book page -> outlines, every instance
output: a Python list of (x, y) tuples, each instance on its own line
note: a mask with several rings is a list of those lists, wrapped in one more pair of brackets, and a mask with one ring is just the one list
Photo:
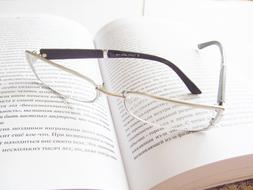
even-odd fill
[[(40, 17), (4, 17), (0, 18), (1, 27), (0, 32), (0, 136), (0, 189), (12, 190), (17, 189), (23, 190), (38, 189), (128, 189), (127, 182), (115, 134), (107, 101), (105, 97), (99, 97), (95, 103), (83, 103), (64, 99), (40, 83), (36, 78), (25, 58), (25, 50), (37, 51), (41, 48), (74, 48), (93, 49), (92, 38), (84, 27), (70, 20), (47, 16)], [(86, 75), (100, 85), (101, 78), (97, 60), (67, 60), (67, 66)], [(73, 82), (66, 81), (64, 85), (71, 86)], [(48, 77), (53, 77), (57, 78), (56, 74)]]
[[(114, 121), (131, 189), (146, 190), (172, 177), (201, 166), (220, 161), (252, 153), (253, 142), (251, 137), (253, 118), (253, 108), (252, 91), (241, 80), (243, 73), (234, 69), (233, 65), (227, 62), (228, 68), (227, 74), (226, 109), (223, 118), (216, 126), (206, 131), (191, 134), (168, 130), (168, 128), (149, 125), (137, 120), (127, 113), (121, 98), (109, 98)], [(188, 25), (183, 23), (159, 21), (148, 19), (135, 18), (116, 21), (104, 27), (98, 34), (95, 41), (97, 48), (122, 50), (146, 53), (156, 55), (167, 59), (178, 66), (203, 92), (199, 95), (191, 95), (177, 75), (169, 68), (157, 62), (137, 59), (107, 59), (100, 62), (101, 69), (106, 87), (111, 90), (119, 93), (125, 90), (139, 91), (164, 97), (170, 97), (195, 101), (212, 105), (216, 104), (218, 87), (220, 60), (220, 56), (217, 47), (209, 47), (203, 50), (197, 50), (197, 44), (202, 43), (201, 36)], [(185, 189), (190, 180), (199, 180), (195, 178), (189, 178), (186, 182), (173, 187)], [(176, 114), (174, 125), (178, 123), (184, 112)], [(233, 164), (234, 170), (241, 166)], [(201, 173), (203, 178), (209, 173)], [(245, 162), (252, 168), (250, 162)], [(223, 173), (227, 168), (225, 167)]]

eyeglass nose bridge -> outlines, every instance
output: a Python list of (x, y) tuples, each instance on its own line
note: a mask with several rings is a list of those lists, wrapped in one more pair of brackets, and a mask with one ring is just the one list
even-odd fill
[(115, 92), (108, 91), (105, 86), (104, 83), (102, 85), (98, 85), (97, 84), (96, 89), (98, 93), (98, 97), (102, 94), (104, 94), (110, 96), (121, 98), (123, 98), (124, 100), (125, 97), (123, 93), (120, 94)]

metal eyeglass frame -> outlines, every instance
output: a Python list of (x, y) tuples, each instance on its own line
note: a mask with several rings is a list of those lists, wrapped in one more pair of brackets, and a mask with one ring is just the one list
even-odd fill
[[(131, 113), (128, 109), (125, 102), (127, 94), (136, 94), (154, 99), (165, 102), (178, 104), (190, 106), (204, 109), (213, 110), (217, 113), (211, 120), (209, 124), (206, 128), (200, 130), (205, 130), (216, 123), (221, 117), (225, 109), (224, 105), (225, 99), (225, 94), (226, 70), (224, 53), (223, 48), (221, 43), (217, 41), (210, 41), (204, 43), (198, 44), (198, 48), (201, 49), (212, 45), (216, 45), (219, 49), (221, 57), (221, 61), (220, 70), (218, 91), (217, 100), (217, 105), (211, 105), (195, 103), (189, 101), (185, 101), (172, 98), (167, 98), (151, 95), (143, 92), (133, 91), (124, 91), (120, 93), (109, 91), (105, 88), (104, 84), (98, 85), (91, 79), (85, 76), (78, 72), (58, 64), (50, 60), (59, 59), (77, 59), (100, 58), (126, 58), (145, 59), (159, 62), (164, 64), (171, 68), (179, 77), (183, 82), (188, 89), (192, 94), (201, 94), (201, 91), (177, 66), (168, 60), (160, 57), (148, 54), (133, 52), (114, 50), (88, 49), (40, 49), (40, 53), (32, 52), (27, 50), (25, 51), (28, 62), (37, 79), (42, 82), (42, 85), (49, 86), (42, 81), (41, 81), (39, 77), (36, 72), (31, 61), (30, 61), (28, 56), (31, 55), (55, 67), (70, 73), (89, 82), (93, 84), (96, 90), (96, 96), (93, 100), (87, 101), (83, 101), (76, 99), (75, 100), (82, 102), (89, 103), (94, 102), (98, 97), (100, 93), (110, 96), (121, 98), (123, 98), (125, 107), (129, 114), (135, 118), (145, 123), (150, 123), (137, 117)], [(52, 89), (54, 91), (64, 97), (64, 95)], [(201, 131), (199, 130), (192, 130), (195, 131)]]

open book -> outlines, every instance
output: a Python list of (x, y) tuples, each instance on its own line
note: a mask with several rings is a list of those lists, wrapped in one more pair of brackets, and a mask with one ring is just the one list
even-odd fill
[[(101, 96), (93, 103), (82, 103), (70, 100), (66, 100), (56, 93), (40, 84), (25, 59), (25, 50), (38, 50), (42, 48), (107, 49), (113, 49), (146, 53), (166, 58), (175, 64), (197, 84), (203, 93), (198, 96), (203, 103), (215, 104), (217, 97), (217, 87), (219, 75), (219, 58), (216, 47), (201, 51), (196, 50), (197, 44), (203, 42), (200, 37), (191, 30), (178, 23), (167, 23), (144, 18), (122, 19), (112, 22), (101, 29), (96, 36), (92, 37), (84, 27), (70, 20), (52, 17), (6, 17), (0, 19), (1, 26), (0, 31), (0, 108), (0, 189), (25, 189), (92, 189), (125, 190), (170, 189), (177, 190), (204, 189), (226, 183), (253, 177), (253, 142), (252, 138), (253, 110), (253, 92), (241, 78), (243, 74), (232, 69), (228, 69), (226, 110), (222, 119), (217, 125), (206, 131), (191, 133), (168, 133), (165, 128), (145, 124), (128, 115), (120, 98)], [(171, 69), (159, 63), (146, 60), (126, 59), (108, 59), (67, 60), (63, 64), (86, 75), (98, 84), (104, 83), (106, 88), (119, 93), (125, 90), (132, 90), (153, 93), (167, 97), (177, 97), (186, 98), (190, 95), (183, 84)], [(176, 117), (181, 117), (179, 112)]]

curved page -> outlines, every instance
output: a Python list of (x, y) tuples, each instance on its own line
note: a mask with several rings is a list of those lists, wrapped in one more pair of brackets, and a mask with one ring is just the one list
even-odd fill
[[(129, 115), (124, 106), (122, 99), (113, 98), (109, 99), (114, 121), (124, 160), (131, 189), (138, 190), (146, 190), (156, 185), (158, 190), (160, 182), (169, 181), (163, 187), (168, 189), (172, 178), (195, 168), (216, 162), (252, 153), (253, 141), (249, 134), (252, 134), (253, 112), (252, 91), (247, 90), (246, 84), (239, 80), (240, 73), (228, 64), (227, 93), (226, 110), (220, 123), (209, 130), (192, 134), (168, 130), (171, 125), (175, 127), (179, 125), (187, 110), (178, 110), (172, 107), (171, 122), (168, 126), (159, 127), (142, 123)], [(151, 54), (163, 57), (175, 64), (201, 89), (202, 94), (196, 96), (191, 94), (176, 74), (169, 68), (158, 62), (138, 59), (109, 59), (100, 62), (101, 71), (107, 88), (119, 92), (126, 90), (140, 91), (169, 98), (175, 98), (213, 105), (216, 105), (219, 75), (220, 59), (217, 47), (210, 47), (203, 50), (197, 50), (197, 44), (203, 42), (201, 36), (188, 25), (172, 21), (168, 22), (148, 19), (135, 18), (118, 20), (106, 26), (97, 34), (95, 42), (97, 48), (126, 50)], [(210, 179), (201, 184), (200, 176), (204, 178), (209, 173), (201, 171), (200, 175), (196, 175), (191, 178), (180, 178), (183, 182), (175, 183), (172, 189), (187, 189), (189, 183), (195, 182), (188, 189), (206, 186), (212, 186), (216, 183), (224, 183), (230, 176), (214, 180)], [(240, 171), (240, 164), (227, 165), (220, 170), (225, 174), (228, 168)], [(193, 117), (195, 121), (202, 120), (201, 115)], [(247, 172), (239, 172), (240, 176), (245, 176)], [(252, 169), (252, 164), (247, 161), (248, 167)], [(237, 179), (238, 175), (234, 175), (233, 181)], [(215, 176), (215, 172), (211, 175)]]

